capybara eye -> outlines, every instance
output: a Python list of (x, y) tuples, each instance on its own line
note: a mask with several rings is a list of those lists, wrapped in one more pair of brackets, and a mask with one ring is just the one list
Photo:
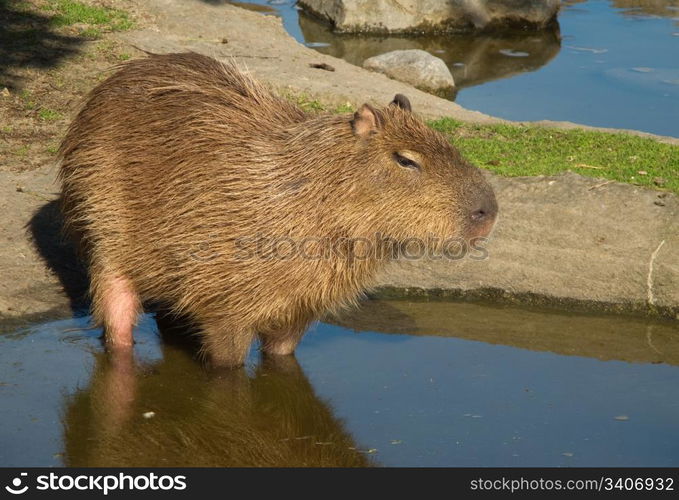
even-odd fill
[(417, 162), (398, 153), (394, 153), (394, 158), (397, 163), (402, 167), (407, 168), (418, 170), (420, 169), (420, 165)]

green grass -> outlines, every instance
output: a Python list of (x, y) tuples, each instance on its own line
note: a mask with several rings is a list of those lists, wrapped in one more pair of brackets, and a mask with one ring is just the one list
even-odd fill
[(96, 39), (100, 38), (102, 34), (102, 32), (99, 28), (93, 27), (88, 27), (80, 32), (80, 35), (85, 38)]
[(36, 105), (29, 90), (23, 90), (20, 95), (21, 100), (23, 101), (25, 111), (26, 110), (33, 110), (36, 106)]
[(286, 98), (294, 103), (298, 106), (305, 111), (309, 112), (313, 112), (330, 111), (324, 104), (317, 100), (309, 98), (306, 94), (303, 93), (298, 95), (294, 94), (289, 94), (285, 95)]
[(46, 8), (55, 13), (50, 22), (53, 26), (58, 27), (69, 26), (78, 23), (89, 25), (86, 29), (83, 30), (82, 35), (91, 38), (96, 38), (100, 37), (102, 31), (124, 31), (132, 28), (134, 24), (126, 12), (116, 9), (105, 7), (93, 6), (72, 0), (51, 0), (46, 4)]
[(47, 108), (41, 108), (38, 112), (38, 116), (41, 120), (46, 121), (53, 121), (61, 119), (63, 117), (62, 114), (54, 110)]
[(353, 112), (355, 111), (353, 107), (348, 103), (337, 106), (333, 111), (337, 113), (346, 113)]
[(579, 129), (560, 129), (532, 126), (506, 125), (476, 125), (464, 123), (448, 118), (427, 122), (432, 128), (445, 134), (456, 147), (472, 162), (501, 175), (518, 176), (551, 175), (570, 170), (586, 176), (597, 177), (649, 187), (657, 187), (659, 183), (663, 188), (679, 192), (679, 147), (628, 134), (598, 132)]

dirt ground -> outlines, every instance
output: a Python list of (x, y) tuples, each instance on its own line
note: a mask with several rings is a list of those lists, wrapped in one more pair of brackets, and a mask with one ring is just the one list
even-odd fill
[[(105, 33), (97, 40), (83, 35), (86, 26), (79, 25), (56, 27), (49, 21), (49, 13), (42, 10), (46, 2), (36, 1), (21, 5), (0, 2), (0, 264), (2, 279), (0, 283), (0, 317), (25, 317), (69, 311), (70, 301), (59, 280), (40, 257), (36, 247), (44, 246), (47, 254), (54, 254), (53, 262), (58, 262), (60, 254), (70, 252), (70, 247), (62, 242), (58, 229), (58, 216), (55, 199), (58, 195), (55, 161), (57, 149), (71, 119), (75, 116), (87, 93), (119, 63), (142, 53), (109, 33)], [(139, 28), (152, 26), (152, 19), (128, 0), (98, 3), (127, 10)], [(73, 265), (73, 259), (63, 259), (67, 267)]]
[[(88, 91), (108, 73), (113, 66), (141, 52), (105, 32), (100, 40), (83, 36), (83, 26), (54, 27), (49, 23), (49, 14), (40, 10), (44, 2), (37, 1), (28, 3), (31, 7), (25, 10), (14, 10), (11, 2), (7, 5), (0, 3), (0, 106), (0, 169), (5, 172), (23, 172), (37, 169), (53, 162), (60, 140)], [(125, 0), (95, 2), (129, 11), (140, 27), (150, 25), (148, 16), (140, 12), (132, 2)]]

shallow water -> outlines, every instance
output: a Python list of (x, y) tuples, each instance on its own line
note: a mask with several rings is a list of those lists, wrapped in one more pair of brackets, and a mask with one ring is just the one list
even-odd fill
[(287, 31), (298, 40), (323, 53), (329, 54), (359, 65), (368, 57), (394, 50), (416, 48), (426, 50), (444, 60), (450, 68), (458, 87), (457, 95), (449, 96), (464, 107), (513, 120), (564, 120), (596, 126), (634, 129), (679, 137), (679, 0), (571, 0), (564, 2), (559, 18), (560, 32), (487, 35), (466, 35), (423, 37), (384, 37), (335, 35), (327, 25), (300, 13), (293, 0), (254, 0), (248, 4), (269, 7), (267, 13), (280, 15)]
[(136, 331), (136, 360), (109, 357), (103, 353), (98, 330), (85, 329), (88, 317), (50, 322), (0, 336), (1, 466), (102, 465), (159, 465), (533, 466), (679, 466), (679, 323), (623, 317), (555, 314), (549, 312), (453, 302), (372, 301), (345, 317), (316, 325), (304, 339), (295, 359), (261, 360), (254, 349), (245, 369), (222, 373), (207, 372), (195, 358), (195, 348), (164, 332), (162, 338), (151, 315), (145, 316)]

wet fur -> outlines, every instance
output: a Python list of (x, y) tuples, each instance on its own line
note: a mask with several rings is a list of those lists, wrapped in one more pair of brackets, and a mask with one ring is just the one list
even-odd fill
[[(116, 329), (107, 296), (118, 297), (110, 291), (111, 282), (126, 292), (127, 313), (137, 315), (144, 300), (166, 303), (174, 313), (191, 316), (203, 330), (204, 346), (214, 363), (229, 366), (241, 364), (253, 339), (259, 334), (265, 351), (281, 354), (291, 352), (311, 322), (327, 311), (351, 303), (370, 285), (387, 258), (358, 259), (337, 257), (329, 259), (239, 259), (245, 250), (252, 250), (257, 235), (324, 238), (310, 246), (322, 254), (330, 242), (353, 238), (374, 239), (377, 232), (399, 241), (412, 237), (463, 235), (468, 228), (467, 215), (480, 198), (492, 193), (477, 168), (470, 166), (444, 137), (428, 128), (411, 113), (394, 105), (374, 111), (375, 128), (357, 133), (362, 115), (308, 114), (234, 67), (194, 53), (152, 56), (130, 62), (93, 90), (86, 104), (70, 127), (60, 150), (63, 212), (70, 231), (79, 242), (90, 273), (93, 317), (108, 330)], [(394, 151), (414, 151), (422, 161), (421, 172), (408, 170), (394, 163)]]

